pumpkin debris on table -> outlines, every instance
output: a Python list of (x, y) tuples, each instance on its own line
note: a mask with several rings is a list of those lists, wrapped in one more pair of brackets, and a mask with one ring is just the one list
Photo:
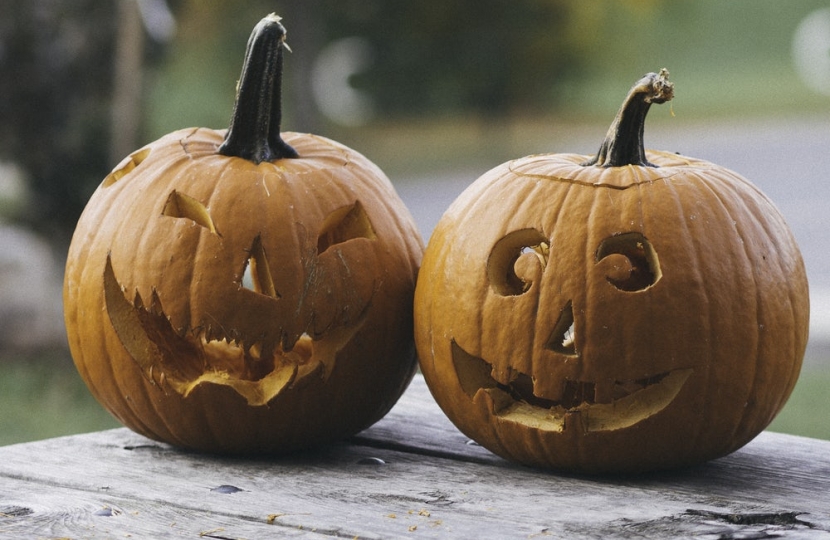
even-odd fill
[(796, 241), (776, 206), (745, 178), (716, 164), (672, 153), (643, 150), (643, 128), (650, 105), (671, 100), (674, 91), (666, 70), (644, 76), (629, 92), (596, 156), (541, 154), (514, 160), (486, 172), (458, 197), (436, 226), (426, 250), (415, 294), (416, 343), (424, 376), (437, 402), (461, 431), (496, 454), (528, 465), (590, 473), (634, 472), (692, 465), (733, 452), (761, 432), (780, 411), (797, 381), (808, 337), (809, 299), (805, 269)]
[(280, 88), (285, 30), (274, 14), (257, 24), (249, 40), (230, 130), (194, 128), (173, 132), (129, 155), (107, 176), (92, 196), (79, 221), (69, 250), (64, 285), (65, 320), (72, 354), (80, 374), (98, 400), (127, 426), (148, 437), (192, 449), (220, 453), (262, 453), (290, 451), (351, 435), (380, 419), (397, 401), (416, 370), (412, 323), (412, 300), (423, 244), (413, 220), (383, 171), (359, 153), (324, 137), (281, 131)]

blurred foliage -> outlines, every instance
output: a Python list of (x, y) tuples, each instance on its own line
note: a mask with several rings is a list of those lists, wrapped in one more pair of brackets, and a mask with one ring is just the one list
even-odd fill
[[(548, 108), (557, 83), (575, 71), (590, 41), (584, 32), (572, 30), (579, 4), (562, 0), (519, 0), (515, 2), (454, 0), (439, 3), (413, 2), (401, 0), (316, 0), (249, 3), (244, 11), (221, 2), (187, 0), (181, 12), (182, 25), (169, 62), (152, 90), (151, 105), (158, 107), (151, 130), (152, 137), (174, 129), (172, 118), (190, 117), (215, 128), (226, 125), (232, 106), (233, 85), (240, 69), (244, 45), (253, 23), (271, 10), (283, 16), (293, 54), (287, 57), (285, 79), (292, 129), (313, 131), (324, 121), (310, 100), (310, 71), (318, 54), (326, 45), (340, 38), (359, 36), (367, 41), (374, 53), (371, 65), (363, 72), (352, 75), (347, 82), (370, 95), (381, 117), (407, 117), (464, 112), (499, 117), (518, 109)], [(199, 101), (191, 100), (199, 80), (203, 85), (198, 90)], [(178, 127), (198, 121), (183, 121)]]
[[(92, 191), (112, 167), (109, 151), (115, 44), (118, 36), (117, 25), (118, 2), (106, 0), (4, 0), (0, 4), (0, 144), (0, 160), (12, 162), (23, 168), (34, 196), (20, 219), (59, 243), (65, 242)], [(161, 50), (150, 43), (144, 54), (148, 67), (160, 59)]]
[(31, 0), (4, 0), (0, 5), (0, 142), (0, 159), (14, 161), (25, 169), (36, 197), (24, 217), (40, 229), (73, 223), (89, 194), (89, 187), (100, 181), (100, 173), (107, 166), (109, 103), (108, 95), (112, 73), (111, 51), (114, 38), (114, 3), (91, 0), (57, 0), (50, 2)]
[(371, 94), (382, 113), (424, 114), (431, 111), (468, 110), (486, 116), (503, 116), (516, 108), (545, 106), (552, 86), (580, 62), (577, 44), (579, 34), (566, 32), (580, 3), (563, 0), (478, 0), (473, 6), (469, 0), (449, 0), (439, 3), (413, 2), (405, 0), (330, 1), (326, 11), (331, 15), (329, 35), (336, 37), (360, 35), (369, 41), (377, 55), (367, 71), (354, 78), (353, 84)]
[(367, 69), (348, 78), (351, 86), (366, 93), (376, 105), (376, 125), (444, 118), (466, 123), (484, 116), (535, 118), (542, 114), (580, 119), (612, 116), (629, 86), (644, 73), (667, 67), (678, 87), (674, 106), (681, 113), (695, 117), (803, 111), (826, 106), (826, 98), (808, 92), (794, 72), (790, 56), (794, 29), (810, 11), (825, 6), (824, 0), (804, 0), (796, 4), (767, 0), (720, 1), (716, 0), (599, 0), (581, 3), (564, 0), (520, 0), (516, 2), (449, 0), (438, 4), (397, 0), (288, 0), (248, 2), (245, 9), (219, 1), (185, 0), (180, 15), (180, 34), (149, 92), (147, 138), (153, 138), (186, 125), (226, 126), (245, 41), (252, 26), (264, 14), (273, 10), (284, 16), (293, 53), (286, 58), (286, 127), (293, 130), (318, 132), (339, 127), (325, 124), (310, 97), (309, 78), (318, 51), (336, 39), (357, 36), (371, 43), (375, 55)]
[[(535, 118), (543, 114), (580, 119), (612, 116), (626, 90), (642, 73), (668, 67), (677, 86), (676, 111), (692, 116), (804, 110), (826, 105), (826, 98), (808, 93), (795, 76), (789, 56), (793, 31), (805, 14), (826, 4), (823, 0), (805, 0), (795, 3), (772, 0), (676, 0), (598, 0), (580, 3), (567, 0), (448, 0), (438, 3), (397, 0), (251, 0), (243, 4), (218, 0), (167, 0), (177, 19), (178, 33), (170, 46), (151, 45), (145, 53), (145, 123), (138, 139), (145, 143), (175, 129), (195, 125), (221, 128), (228, 123), (247, 36), (255, 23), (269, 11), (283, 15), (293, 53), (286, 59), (286, 129), (350, 135), (321, 115), (310, 90), (315, 59), (323, 48), (337, 39), (358, 36), (371, 45), (374, 57), (366, 69), (349, 77), (347, 83), (372, 99), (376, 113), (375, 125), (443, 118), (460, 123), (482, 120), (496, 124), (515, 117)], [(0, 160), (14, 160), (26, 170), (36, 199), (23, 218), (44, 231), (70, 231), (82, 207), (96, 185), (115, 164), (108, 155), (116, 5), (113, 0), (3, 0), (0, 11)]]
[(84, 432), (120, 427), (118, 421), (98, 404), (81, 379), (67, 353), (62, 350), (37, 356), (6, 354), (0, 365), (0, 446), (4, 445)]
[[(826, 369), (809, 367), (804, 369), (790, 397), (785, 406), (769, 427), (770, 431), (780, 432), (822, 439), (830, 441), (830, 402), (827, 398), (827, 389), (830, 384), (830, 372)], [(819, 365), (826, 365), (826, 355), (819, 361)]]

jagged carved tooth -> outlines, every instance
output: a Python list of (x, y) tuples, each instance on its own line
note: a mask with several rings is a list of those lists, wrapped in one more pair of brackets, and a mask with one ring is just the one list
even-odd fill
[(146, 310), (155, 315), (165, 315), (163, 310), (161, 301), (159, 297), (158, 292), (154, 287), (151, 294), (151, 300), (150, 304)]
[(206, 341), (219, 341), (222, 339), (222, 335), (218, 328), (210, 324), (205, 327), (205, 337)]
[(216, 325), (211, 327), (212, 340), (218, 341), (225, 342), (227, 337), (224, 331), (224, 328), (220, 325)]
[(229, 344), (233, 341), (233, 334), (227, 334), (222, 326), (218, 325), (217, 326), (214, 331), (215, 339), (222, 341)]
[[(139, 309), (143, 309), (144, 305), (143, 300), (138, 290), (136, 290), (133, 302), (134, 307)], [(123, 291), (123, 286), (122, 289)]]

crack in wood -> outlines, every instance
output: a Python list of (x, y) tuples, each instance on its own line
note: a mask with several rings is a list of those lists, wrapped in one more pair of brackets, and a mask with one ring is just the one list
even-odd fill
[(457, 453), (453, 451), (443, 451), (399, 443), (388, 440), (377, 440), (369, 436), (359, 434), (348, 439), (349, 444), (356, 446), (400, 452), (412, 455), (451, 460), (453, 461), (471, 463), (485, 465), (492, 465), (493, 459), (488, 450), (486, 456), (480, 458), (467, 454)]
[(150, 451), (163, 451), (168, 450), (157, 444), (138, 444), (136, 445), (131, 445), (123, 446), (123, 449), (129, 451), (140, 451), (138, 450), (145, 451), (143, 450)]
[(16, 518), (30, 515), (34, 513), (34, 510), (26, 507), (16, 506), (8, 506), (4, 507), (0, 507), (0, 519), (12, 518)]
[(806, 512), (791, 511), (769, 512), (722, 512), (700, 509), (688, 509), (684, 512), (650, 520), (641, 521), (626, 519), (619, 520), (609, 525), (609, 536), (619, 535), (624, 530), (622, 536), (669, 537), (683, 536), (700, 537), (713, 537), (719, 540), (757, 540), (782, 537), (788, 532), (808, 529), (817, 530), (817, 526), (798, 517)]
[(790, 512), (752, 513), (722, 513), (710, 511), (690, 509), (686, 511), (686, 515), (698, 516), (731, 524), (738, 525), (772, 525), (785, 527), (790, 526), (803, 526), (809, 528), (814, 528), (813, 523), (798, 519), (798, 516), (804, 514), (804, 512)]

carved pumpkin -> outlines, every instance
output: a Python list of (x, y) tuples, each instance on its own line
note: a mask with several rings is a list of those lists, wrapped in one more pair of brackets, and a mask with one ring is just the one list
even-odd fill
[(256, 26), (249, 43), (231, 128), (227, 132), (201, 128), (176, 131), (144, 147), (122, 161), (93, 194), (77, 226), (68, 255), (64, 289), (65, 317), (72, 355), (84, 380), (101, 403), (127, 426), (148, 437), (199, 450), (225, 453), (285, 452), (353, 434), (384, 416), (405, 389), (416, 367), (412, 334), (412, 295), (423, 246), (413, 220), (383, 173), (360, 153), (320, 136), (280, 132), (279, 92), (284, 29), (272, 15)]
[(649, 106), (672, 98), (673, 88), (665, 71), (642, 78), (628, 95), (596, 157), (567, 154), (535, 155), (505, 163), (487, 172), (460, 195), (439, 222), (427, 246), (415, 296), (416, 343), (425, 379), (441, 408), (464, 433), (498, 455), (530, 465), (583, 472), (624, 472), (679, 467), (725, 455), (748, 442), (769, 424), (785, 402), (796, 381), (807, 341), (809, 312), (807, 279), (800, 252), (780, 212), (757, 188), (734, 172), (705, 161), (665, 152), (643, 151), (643, 126)]

